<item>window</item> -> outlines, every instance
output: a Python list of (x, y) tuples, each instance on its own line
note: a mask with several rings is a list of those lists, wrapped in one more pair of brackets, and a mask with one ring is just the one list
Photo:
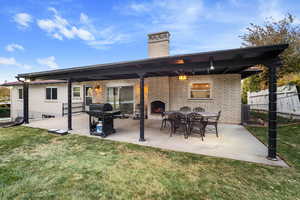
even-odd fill
[(93, 90), (91, 86), (86, 86), (85, 89), (85, 96), (88, 97), (92, 97), (93, 96), (92, 93), (93, 95)]
[(209, 83), (192, 83), (191, 86), (190, 90), (190, 94), (189, 94), (191, 99), (206, 99), (211, 98), (211, 84)]
[(57, 100), (57, 88), (46, 88), (46, 99), (49, 100)]
[(76, 98), (81, 96), (81, 88), (79, 86), (75, 86), (74, 88), (73, 86), (73, 97), (75, 97)]
[(23, 99), (23, 89), (19, 88), (21, 89), (18, 89), (18, 99)]

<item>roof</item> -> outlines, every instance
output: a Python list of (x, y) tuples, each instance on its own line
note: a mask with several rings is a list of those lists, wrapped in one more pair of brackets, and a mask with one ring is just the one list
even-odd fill
[[(243, 76), (243, 72), (250, 67), (259, 64), (264, 64), (274, 62), (274, 59), (278, 57), (278, 55), (288, 47), (288, 44), (279, 44), (275, 45), (271, 45), (233, 49), (186, 54), (154, 58), (150, 58), (130, 61), (101, 64), (69, 68), (56, 70), (19, 74), (17, 78), (44, 79), (60, 79), (65, 80), (72, 79), (76, 81), (103, 80), (121, 79), (130, 78), (138, 78), (140, 74), (144, 74), (147, 76), (174, 76), (181, 72), (195, 74), (213, 74), (238, 73)], [(216, 70), (209, 70), (210, 62), (212, 58)], [(185, 64), (179, 64), (175, 62), (178, 60), (183, 60)]]
[[(38, 80), (36, 81), (31, 81), (30, 84), (31, 85), (49, 84), (65, 83), (67, 82), (64, 80)], [(18, 86), (23, 84), (24, 83), (20, 81), (17, 81), (13, 82), (8, 82), (1, 85), (0, 86)]]

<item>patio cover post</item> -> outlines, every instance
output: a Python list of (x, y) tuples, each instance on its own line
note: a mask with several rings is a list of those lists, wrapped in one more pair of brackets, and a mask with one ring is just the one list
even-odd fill
[(277, 63), (281, 63), (280, 61), (275, 63), (268, 66), (269, 70), (269, 101), (268, 122), (268, 154), (267, 158), (276, 161), (277, 159), (276, 155), (277, 137), (277, 73), (276, 75), (277, 68), (279, 64)]
[(144, 74), (139, 74), (140, 78), (140, 136), (139, 141), (141, 142), (145, 141), (144, 134), (144, 106), (145, 106), (144, 103)]
[(68, 79), (68, 85), (67, 83), (68, 87), (68, 130), (72, 130), (72, 80), (70, 79)]
[(29, 86), (28, 82), (24, 81), (23, 84), (23, 113), (24, 123), (27, 124), (29, 123), (29, 93), (28, 95), (29, 91)]

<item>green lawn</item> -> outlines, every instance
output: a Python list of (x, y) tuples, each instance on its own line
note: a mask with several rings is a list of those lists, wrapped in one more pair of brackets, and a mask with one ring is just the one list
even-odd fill
[[(205, 156), (161, 150), (153, 148), (86, 137), (77, 135), (59, 136), (52, 135), (43, 130), (24, 127), (18, 127), (6, 129), (0, 129), (0, 199), (111, 199), (178, 199), (182, 200), (193, 199), (252, 199), (256, 200), (263, 199), (300, 199), (300, 127), (292, 126), (279, 129), (280, 139), (279, 150), (282, 156), (287, 159), (292, 166), (291, 168), (283, 168)], [(265, 128), (249, 128), (262, 138), (265, 136)]]
[[(268, 114), (267, 112), (251, 111), (250, 112), (250, 121), (255, 122), (259, 121), (257, 120), (259, 119), (263, 120), (265, 122), (269, 121), (268, 120)], [(283, 117), (278, 114), (277, 117), (277, 123), (280, 124), (284, 124), (299, 123), (300, 121), (299, 119), (295, 119), (284, 117)]]

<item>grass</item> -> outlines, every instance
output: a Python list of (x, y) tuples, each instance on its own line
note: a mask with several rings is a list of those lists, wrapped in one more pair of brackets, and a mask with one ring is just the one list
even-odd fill
[[(6, 129), (0, 129), (0, 199), (231, 199), (290, 199), (294, 200), (300, 198), (300, 170), (299, 141), (300, 127), (291, 126), (284, 128), (280, 128), (280, 141), (279, 148), (280, 152), (291, 164), (292, 168), (282, 168), (226, 159), (163, 150), (131, 144), (115, 142), (77, 135), (59, 136), (49, 134), (44, 130), (25, 127), (17, 127)], [(265, 128), (249, 128), (263, 139), (265, 135)]]
[[(257, 122), (259, 118), (265, 122), (269, 121), (268, 120), (268, 114), (267, 112), (257, 111), (252, 111), (254, 110), (250, 111), (250, 121)], [(286, 117), (283, 117), (278, 114), (277, 116), (277, 120), (278, 124), (284, 124), (299, 123), (300, 121), (299, 119), (294, 119)]]
[[(279, 151), (279, 154), (292, 166), (300, 170), (300, 125), (285, 125), (287, 126), (282, 126), (278, 127), (278, 134), (277, 139), (278, 137), (277, 147)], [(263, 143), (267, 144), (267, 128), (257, 127), (247, 127), (248, 130), (256, 135)]]

